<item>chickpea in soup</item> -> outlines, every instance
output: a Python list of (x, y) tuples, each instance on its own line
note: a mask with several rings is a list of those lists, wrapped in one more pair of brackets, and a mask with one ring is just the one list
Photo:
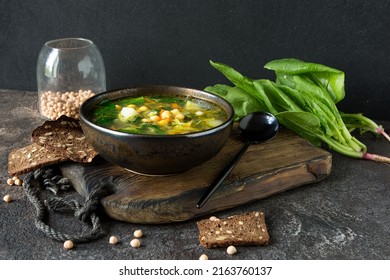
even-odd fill
[(189, 98), (166, 96), (144, 96), (140, 97), (133, 97), (123, 98), (116, 100), (103, 100), (96, 108), (93, 113), (93, 122), (100, 126), (114, 130), (128, 133), (141, 134), (152, 134), (167, 135), (192, 133), (210, 129), (220, 125), (227, 120), (227, 114), (224, 109), (210, 102), (193, 98)]

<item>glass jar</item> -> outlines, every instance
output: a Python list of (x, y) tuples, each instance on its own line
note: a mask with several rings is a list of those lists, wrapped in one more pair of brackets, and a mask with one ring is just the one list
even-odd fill
[(46, 42), (39, 53), (37, 65), (38, 108), (41, 116), (47, 119), (55, 120), (64, 115), (78, 119), (80, 105), (88, 98), (98, 93), (106, 91), (106, 79), (104, 62), (100, 53), (97, 47), (91, 40), (80, 38), (65, 38)]

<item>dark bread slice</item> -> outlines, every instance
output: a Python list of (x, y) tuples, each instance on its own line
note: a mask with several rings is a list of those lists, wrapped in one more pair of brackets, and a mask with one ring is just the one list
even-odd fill
[(198, 221), (197, 225), (199, 232), (199, 241), (201, 245), (207, 248), (220, 247), (227, 247), (231, 245), (238, 246), (251, 246), (268, 245), (269, 240), (269, 236), (265, 220), (265, 216), (263, 212), (255, 211), (236, 215), (221, 219), (206, 219)]
[(8, 159), (8, 172), (10, 176), (17, 176), (29, 172), (33, 171), (39, 168), (66, 161), (70, 160), (69, 159), (58, 154), (49, 152), (46, 148), (34, 143), (25, 147), (17, 149), (12, 150), (9, 154)]
[(73, 161), (86, 163), (91, 161), (97, 154), (84, 135), (80, 125), (79, 121), (73, 118), (65, 116), (63, 116), (53, 121), (47, 121), (33, 131), (32, 136), (34, 142), (44, 147), (50, 151), (59, 154), (64, 157), (66, 157)]

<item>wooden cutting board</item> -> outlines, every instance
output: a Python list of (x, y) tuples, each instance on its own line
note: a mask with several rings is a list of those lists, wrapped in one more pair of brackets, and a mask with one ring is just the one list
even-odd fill
[(199, 209), (195, 206), (203, 193), (219, 173), (241, 147), (243, 143), (235, 131), (221, 152), (204, 164), (180, 174), (165, 176), (147, 176), (136, 174), (124, 169), (101, 160), (97, 160), (90, 164), (66, 164), (61, 166), (61, 171), (64, 176), (70, 179), (78, 193), (85, 197), (96, 188), (109, 188), (111, 194), (101, 199), (101, 203), (107, 215), (114, 219), (128, 222), (153, 224), (177, 222), (188, 220), (218, 211), (235, 207), (281, 192), (307, 184), (314, 183), (323, 179), (330, 174), (332, 163), (331, 154), (324, 150), (316, 147), (287, 129), (281, 129), (277, 136), (267, 142), (250, 146), (240, 161), (223, 184), (213, 195), (203, 207)]

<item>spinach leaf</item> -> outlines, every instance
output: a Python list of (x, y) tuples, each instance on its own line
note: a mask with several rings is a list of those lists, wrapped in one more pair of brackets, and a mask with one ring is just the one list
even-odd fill
[(205, 87), (205, 91), (216, 94), (230, 102), (234, 109), (235, 117), (234, 115), (234, 120), (237, 121), (244, 117), (248, 114), (253, 112), (263, 110), (258, 104), (254, 98), (242, 89), (236, 86), (234, 87), (228, 86), (216, 85), (213, 87)]
[(240, 73), (231, 67), (225, 64), (221, 63), (216, 63), (210, 60), (210, 64), (219, 71), (226, 77), (235, 85), (239, 87), (245, 91), (250, 96), (255, 100), (261, 111), (267, 111), (273, 114), (277, 112), (268, 98), (265, 94), (261, 87), (256, 87), (253, 82), (253, 80), (249, 78), (244, 76)]
[(324, 136), (322, 131), (320, 127), (320, 122), (319, 118), (315, 115), (311, 113), (307, 112), (291, 112), (286, 111), (275, 114), (275, 116), (280, 124), (290, 129), (302, 137), (306, 139), (316, 146), (321, 146), (321, 140)]
[(302, 111), (302, 110), (290, 97), (277, 87), (277, 85), (269, 80), (261, 79), (263, 80), (258, 80), (254, 81), (255, 88), (256, 87), (261, 87), (263, 91), (273, 105), (273, 106), (278, 112), (285, 111)]
[(231, 81), (236, 87), (221, 85), (205, 88), (210, 92), (220, 95), (230, 101), (236, 113), (235, 120), (238, 120), (252, 110), (265, 111), (275, 115), (281, 125), (292, 130), (315, 145), (320, 146), (323, 142), (330, 148), (341, 154), (355, 158), (362, 158), (382, 162), (390, 163), (390, 158), (368, 153), (365, 145), (350, 134), (350, 130), (357, 128), (364, 132), (369, 130), (381, 134), (390, 141), (390, 137), (385, 133), (383, 128), (369, 119), (357, 114), (347, 114), (339, 112), (336, 103), (343, 99), (345, 95), (344, 88), (344, 73), (339, 70), (319, 64), (309, 63), (296, 59), (283, 59), (272, 61), (266, 64), (265, 68), (274, 70), (276, 75), (276, 82), (260, 79), (254, 80), (244, 76), (228, 65), (210, 61), (210, 64)]
[(213, 86), (209, 86), (204, 89), (204, 91), (215, 94), (221, 97), (225, 97), (228, 93), (233, 87), (228, 85), (222, 84), (217, 84)]
[(337, 103), (342, 100), (345, 96), (344, 84), (345, 78), (345, 73), (337, 69), (333, 68), (320, 64), (307, 62), (300, 60), (292, 58), (286, 58), (268, 62), (264, 67), (267, 69), (275, 71), (278, 81), (283, 76), (291, 75), (304, 77), (310, 80), (317, 85), (325, 88), (328, 93), (331, 97), (334, 102)]

